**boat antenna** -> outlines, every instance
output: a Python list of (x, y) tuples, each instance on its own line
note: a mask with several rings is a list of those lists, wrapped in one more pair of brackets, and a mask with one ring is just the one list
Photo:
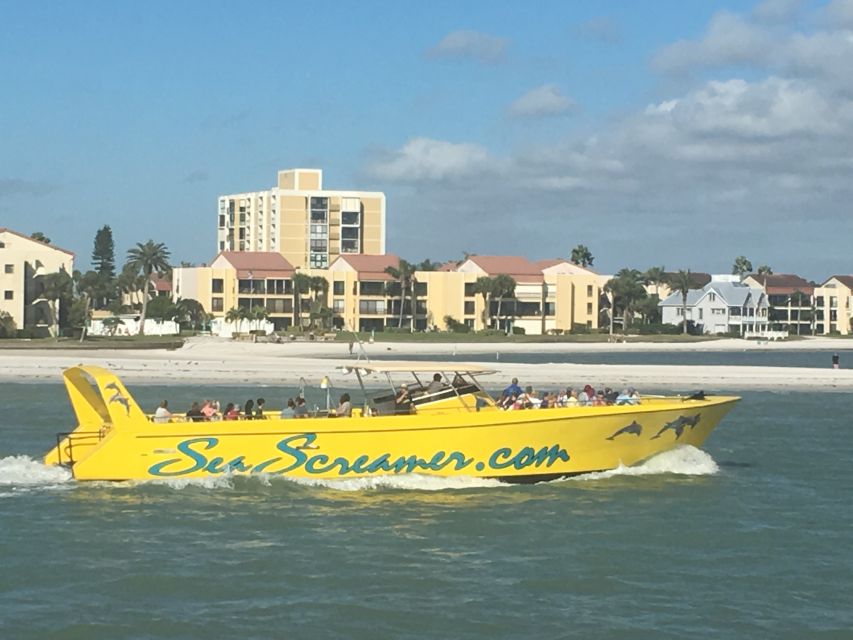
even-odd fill
[(300, 376), (299, 380), (300, 382), (299, 396), (303, 399), (305, 399), (305, 389), (307, 382), (305, 378), (301, 376)]

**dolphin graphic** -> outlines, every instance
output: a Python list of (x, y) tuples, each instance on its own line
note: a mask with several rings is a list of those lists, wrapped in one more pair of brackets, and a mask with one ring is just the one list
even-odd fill
[(700, 420), (700, 414), (695, 415), (690, 417), (680, 416), (674, 420), (664, 425), (655, 436), (650, 439), (658, 439), (666, 430), (672, 430), (676, 436), (676, 440), (679, 440), (684, 431), (685, 427), (690, 426), (692, 430)]
[(116, 393), (120, 393), (120, 391), (116, 383), (117, 382), (112, 382), (104, 386), (105, 391), (106, 390), (112, 390), (116, 392)]
[(127, 398), (123, 396), (120, 392), (116, 391), (116, 393), (109, 399), (108, 403), (117, 402), (125, 407), (126, 413), (129, 416), (129, 402)]
[(632, 421), (630, 424), (618, 430), (605, 439), (613, 441), (617, 436), (624, 434), (631, 434), (635, 435), (639, 437), (642, 432), (642, 426), (638, 423), (636, 421)]

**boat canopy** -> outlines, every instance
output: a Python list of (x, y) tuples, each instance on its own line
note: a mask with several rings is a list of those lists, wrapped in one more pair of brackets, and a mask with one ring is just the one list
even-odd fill
[(351, 373), (358, 372), (363, 375), (375, 373), (383, 374), (394, 373), (427, 373), (451, 371), (455, 373), (465, 373), (482, 375), (495, 374), (495, 370), (476, 363), (428, 361), (381, 361), (379, 362), (347, 362), (337, 368), (345, 373)]

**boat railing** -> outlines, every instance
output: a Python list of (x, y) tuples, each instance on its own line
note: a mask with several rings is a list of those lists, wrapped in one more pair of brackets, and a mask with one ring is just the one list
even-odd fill
[(96, 445), (105, 437), (108, 430), (105, 426), (95, 431), (86, 431), (60, 432), (56, 434), (57, 451), (58, 461), (59, 465), (71, 466), (75, 463), (74, 448), (81, 449), (88, 449)]

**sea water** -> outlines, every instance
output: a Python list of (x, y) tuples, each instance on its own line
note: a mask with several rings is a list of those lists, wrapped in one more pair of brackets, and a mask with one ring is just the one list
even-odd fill
[[(687, 447), (660, 455), (641, 466), (535, 485), (516, 486), (474, 479), (445, 480), (421, 476), (327, 482), (231, 477), (203, 481), (75, 483), (65, 470), (41, 465), (40, 456), (55, 443), (54, 433), (74, 426), (61, 385), (7, 384), (0, 388), (0, 629), (1, 639), (178, 638), (702, 638), (853, 638), (853, 545), (851, 403), (849, 394), (747, 392), (701, 450)], [(147, 410), (168, 397), (175, 409), (205, 396), (235, 402), (264, 394), (270, 404), (295, 394), (295, 389), (132, 386), (131, 390)]]

